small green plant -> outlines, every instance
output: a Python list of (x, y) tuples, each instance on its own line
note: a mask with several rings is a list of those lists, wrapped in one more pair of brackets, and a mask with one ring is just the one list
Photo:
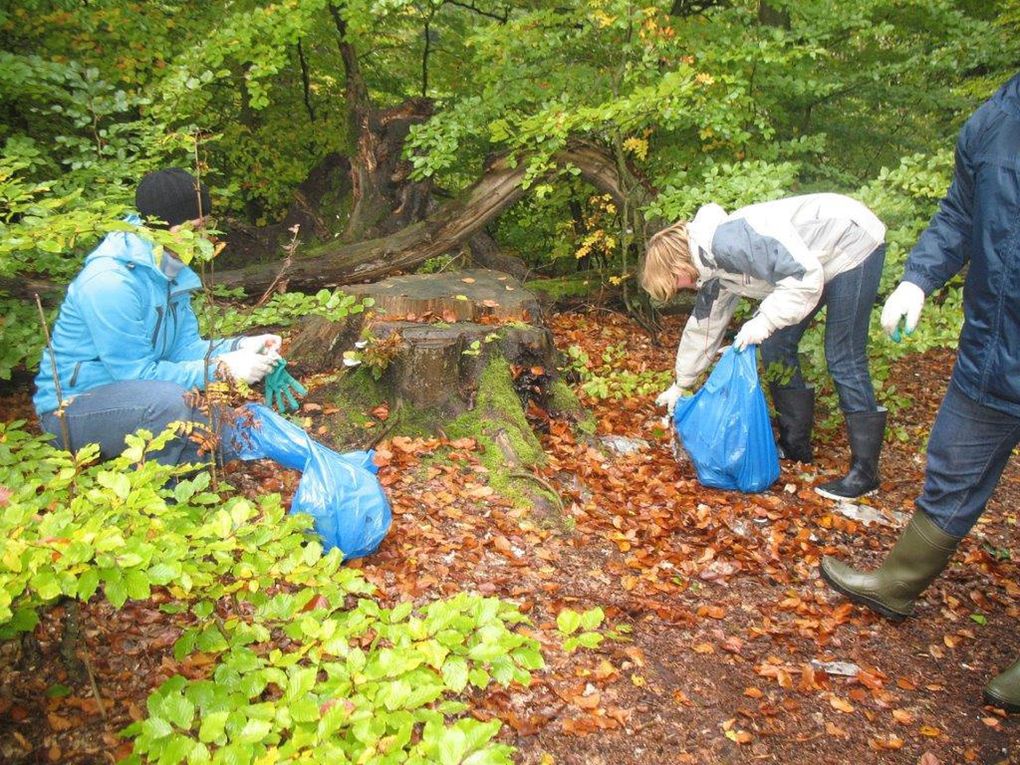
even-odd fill
[(493, 741), (502, 724), (466, 716), (465, 693), (483, 691), (491, 685), (531, 684), (531, 672), (545, 666), (537, 641), (515, 628), (529, 621), (513, 603), (467, 593), (418, 605), (406, 602), (384, 609), (373, 596), (373, 587), (357, 569), (342, 567), (339, 551), (325, 552), (308, 515), (287, 513), (276, 493), (253, 502), (229, 489), (212, 490), (209, 473), (159, 465), (147, 458), (174, 433), (132, 435), (122, 456), (98, 465), (94, 446), (73, 455), (55, 449), (16, 422), (0, 425), (0, 640), (34, 628), (39, 610), (63, 597), (85, 601), (101, 597), (117, 608), (161, 591), (164, 614), (184, 627), (172, 650), (179, 662), (199, 651), (214, 662), (207, 678), (170, 677), (149, 695), (146, 717), (122, 731), (135, 742), (128, 762), (368, 762), (384, 751), (397, 762), (511, 763), (512, 748)]
[(374, 300), (369, 297), (362, 300), (338, 290), (323, 289), (311, 295), (297, 292), (280, 293), (273, 296), (265, 305), (254, 308), (210, 305), (204, 295), (197, 295), (195, 309), (200, 319), (201, 328), (204, 335), (228, 336), (241, 333), (254, 327), (288, 327), (306, 315), (317, 315), (335, 321), (357, 314), (374, 305)]

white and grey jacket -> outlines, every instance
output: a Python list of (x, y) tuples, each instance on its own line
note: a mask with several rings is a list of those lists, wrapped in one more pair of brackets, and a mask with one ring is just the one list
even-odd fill
[(728, 215), (718, 204), (703, 205), (686, 228), (693, 262), (699, 273), (695, 304), (679, 344), (676, 362), (676, 384), (684, 389), (692, 386), (699, 374), (707, 368), (723, 341), (724, 333), (741, 296), (761, 300), (756, 314), (765, 318), (773, 331), (798, 323), (810, 314), (821, 299), (825, 283), (837, 275), (860, 265), (884, 240), (886, 227), (865, 205), (849, 197), (832, 193), (819, 193), (786, 198), (747, 206)]

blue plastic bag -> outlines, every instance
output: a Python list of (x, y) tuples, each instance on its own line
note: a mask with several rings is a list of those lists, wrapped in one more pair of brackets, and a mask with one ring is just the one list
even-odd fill
[(291, 511), (307, 513), (313, 517), (315, 530), (322, 536), (325, 548), (339, 547), (346, 560), (362, 557), (375, 551), (388, 531), (392, 520), (392, 512), (387, 498), (375, 474), (377, 469), (372, 462), (372, 452), (358, 451), (341, 454), (315, 441), (302, 429), (261, 404), (248, 404), (246, 414), (233, 425), (227, 443), (241, 460), (269, 458), (288, 468), (301, 470), (303, 474), (292, 501)]
[(766, 401), (758, 380), (755, 346), (749, 346), (744, 351), (726, 350), (702, 388), (692, 396), (680, 399), (674, 410), (674, 424), (679, 444), (686, 452), (694, 465), (699, 481), (705, 486), (751, 493), (764, 490), (778, 479), (780, 471), (778, 453), (769, 418)]

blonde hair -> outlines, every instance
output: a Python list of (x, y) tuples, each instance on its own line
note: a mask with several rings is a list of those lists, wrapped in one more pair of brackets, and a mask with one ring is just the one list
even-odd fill
[(685, 222), (678, 222), (656, 233), (649, 239), (646, 249), (645, 261), (640, 280), (641, 285), (655, 300), (666, 301), (677, 292), (676, 280), (679, 275), (688, 275), (693, 282), (699, 278), (699, 273), (693, 262), (690, 250)]

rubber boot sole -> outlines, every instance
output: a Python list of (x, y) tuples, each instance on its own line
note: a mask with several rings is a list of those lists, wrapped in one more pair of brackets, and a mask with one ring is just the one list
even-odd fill
[(906, 614), (893, 611), (876, 599), (851, 591), (845, 588), (832, 578), (828, 574), (824, 568), (820, 567), (822, 577), (830, 587), (846, 597), (854, 603), (865, 606), (889, 620), (895, 623), (903, 622), (910, 614)]
[(845, 501), (850, 502), (860, 498), (873, 496), (877, 494), (879, 490), (878, 487), (853, 497), (849, 497), (829, 492), (820, 487), (814, 487), (814, 491), (820, 495), (826, 498), (838, 501)]
[(983, 694), (984, 701), (988, 704), (1012, 714), (1020, 713), (1020, 704), (1013, 703), (1002, 700), (985, 690)]

